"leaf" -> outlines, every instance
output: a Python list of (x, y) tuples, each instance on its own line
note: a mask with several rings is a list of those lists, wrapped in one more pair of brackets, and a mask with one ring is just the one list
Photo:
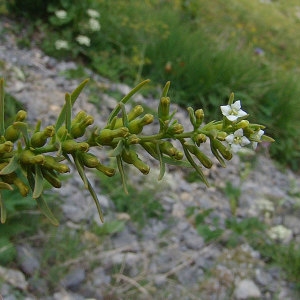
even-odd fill
[(85, 173), (79, 157), (75, 154), (72, 155), (75, 163), (76, 168), (84, 184), (85, 188), (87, 188), (89, 191), (96, 205), (101, 222), (104, 222), (104, 219), (101, 207), (99, 201), (95, 192), (87, 177)]
[(41, 167), (39, 165), (35, 165), (35, 180), (34, 189), (32, 197), (35, 199), (41, 196), (41, 195), (43, 191), (43, 183), (44, 185), (42, 170), (41, 172)]
[[(58, 226), (59, 224), (59, 223), (49, 208), (45, 200), (41, 195), (40, 197), (36, 198), (36, 201), (40, 210), (48, 219), (54, 226)], [(27, 167), (27, 176), (28, 182), (32, 190), (34, 190), (35, 184), (35, 180), (30, 167)]]
[(48, 219), (54, 226), (58, 226), (59, 224), (58, 220), (55, 217), (49, 208), (45, 199), (41, 196), (36, 199), (38, 206), (40, 210)]
[(170, 85), (170, 81), (167, 81), (163, 89), (161, 97), (167, 97), (167, 96), (169, 89)]
[[(150, 80), (148, 79), (146, 80), (145, 80), (139, 84), (128, 93), (120, 102), (121, 103), (126, 104), (131, 97), (146, 84), (150, 82)], [(121, 108), (119, 105), (111, 112), (111, 113), (108, 119), (107, 125), (109, 125), (115, 116), (117, 116)]]
[(160, 165), (160, 170), (158, 178), (159, 182), (162, 179), (165, 173), (165, 164), (162, 158), (162, 154), (160, 148), (159, 149), (159, 145), (157, 142), (156, 147), (156, 148), (158, 155), (158, 157)]
[(96, 193), (88, 180), (87, 179), (88, 185), (88, 189), (96, 205), (100, 219), (102, 223), (104, 222), (104, 218), (102, 210)]
[[(79, 85), (71, 94), (71, 107), (72, 107), (83, 89), (88, 82), (89, 80), (88, 78), (81, 83)], [(62, 109), (56, 123), (55, 128), (57, 130), (62, 126), (65, 121), (66, 115), (66, 104), (65, 104)]]
[(9, 174), (15, 171), (18, 167), (18, 156), (16, 155), (14, 155), (10, 160), (7, 166), (6, 166), (1, 170), (0, 175), (4, 175)]
[(2, 196), (0, 192), (0, 220), (2, 224), (4, 224), (6, 220), (7, 213), (6, 212), (6, 208), (2, 199)]
[(68, 93), (66, 93), (65, 98), (66, 103), (65, 104), (66, 112), (65, 125), (68, 132), (69, 134), (71, 131), (71, 116), (72, 112), (71, 95)]
[(198, 166), (194, 161), (192, 157), (187, 149), (183, 143), (182, 142), (183, 149), (186, 156), (188, 160), (192, 166), (196, 171), (200, 177), (202, 181), (207, 185), (205, 186), (209, 186), (208, 182), (203, 173), (201, 169), (202, 168)]
[(110, 156), (116, 157), (117, 156), (121, 154), (123, 150), (124, 144), (124, 142), (122, 138), (118, 143), (117, 145), (111, 153)]
[(72, 155), (75, 163), (76, 168), (83, 182), (86, 189), (88, 189), (88, 180), (84, 171), (84, 168), (80, 160), (80, 159), (76, 153)]
[(123, 186), (124, 191), (127, 195), (128, 194), (128, 190), (127, 187), (125, 174), (123, 165), (122, 160), (120, 155), (119, 155), (116, 157), (117, 161), (118, 168), (120, 173)]

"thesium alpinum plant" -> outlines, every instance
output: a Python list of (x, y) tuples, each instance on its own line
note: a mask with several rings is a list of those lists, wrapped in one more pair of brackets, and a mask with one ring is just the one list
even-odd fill
[[(170, 111), (170, 99), (167, 95), (169, 90), (170, 82), (166, 83), (161, 96), (157, 110), (157, 116), (146, 113), (141, 105), (137, 105), (128, 112), (125, 106), (129, 99), (145, 85), (150, 81), (146, 80), (138, 85), (122, 99), (108, 117), (107, 124), (103, 129), (93, 125), (94, 118), (82, 110), (76, 115), (72, 116), (72, 106), (89, 80), (83, 81), (71, 94), (66, 92), (65, 103), (55, 123), (42, 128), (40, 120), (34, 127), (26, 122), (27, 111), (21, 110), (16, 114), (14, 122), (5, 128), (4, 117), (4, 80), (0, 79), (0, 199), (1, 223), (5, 222), (6, 218), (5, 199), (1, 197), (1, 189), (9, 190), (18, 189), (23, 198), (30, 193), (36, 201), (40, 210), (49, 220), (53, 225), (58, 225), (58, 221), (52, 213), (43, 197), (44, 181), (48, 181), (55, 188), (61, 188), (61, 182), (58, 175), (70, 172), (69, 164), (73, 164), (84, 184), (91, 194), (95, 202), (101, 221), (103, 221), (103, 214), (95, 192), (86, 176), (85, 169), (90, 168), (98, 170), (108, 176), (114, 176), (116, 172), (114, 168), (102, 164), (98, 158), (89, 151), (93, 147), (100, 147), (109, 151), (111, 156), (116, 158), (117, 168), (121, 176), (125, 192), (127, 192), (124, 168), (124, 164), (131, 164), (143, 174), (149, 174), (150, 167), (138, 157), (138, 150), (142, 148), (148, 152), (153, 158), (159, 161), (160, 167), (159, 180), (164, 176), (166, 164), (170, 164), (194, 168), (204, 183), (209, 185), (201, 168), (211, 168), (212, 160), (201, 151), (201, 145), (209, 141), (212, 155), (216, 157), (222, 166), (225, 167), (225, 160), (230, 160), (235, 153), (245, 146), (256, 148), (257, 144), (262, 141), (273, 142), (272, 138), (264, 135), (264, 126), (250, 123), (247, 119), (249, 114), (242, 110), (240, 100), (234, 101), (234, 94), (230, 95), (228, 105), (221, 106), (222, 120), (204, 123), (204, 113), (202, 109), (195, 110), (191, 107), (187, 108), (193, 130), (187, 132), (175, 117), (176, 111)], [(158, 132), (148, 135), (143, 134), (144, 127), (152, 124), (156, 116), (160, 124)], [(171, 142), (175, 140), (179, 141), (181, 148), (177, 149)]]

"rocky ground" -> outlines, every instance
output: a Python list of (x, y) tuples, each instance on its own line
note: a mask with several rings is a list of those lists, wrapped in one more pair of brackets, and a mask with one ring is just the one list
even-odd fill
[[(264, 257), (248, 239), (243, 237), (243, 233), (236, 235), (234, 246), (229, 246), (234, 235), (232, 227), (226, 226), (226, 222), (232, 215), (229, 203), (230, 193), (225, 194), (224, 189), (229, 182), (240, 193), (238, 197), (237, 220), (246, 222), (254, 217), (269, 228), (277, 237), (278, 243), (288, 243), (292, 240), (299, 242), (300, 232), (300, 177), (289, 170), (280, 169), (268, 156), (266, 150), (258, 154), (250, 153), (242, 157), (235, 157), (224, 170), (217, 164), (206, 173), (212, 186), (207, 188), (199, 181), (191, 183), (186, 180), (186, 171), (171, 167), (162, 182), (156, 182), (157, 166), (153, 161), (153, 172), (144, 179), (132, 169), (128, 170), (130, 182), (147, 191), (160, 201), (164, 209), (161, 219), (149, 218), (145, 227), (140, 227), (132, 221), (130, 215), (116, 211), (110, 196), (102, 193), (101, 183), (93, 174), (89, 174), (105, 212), (105, 221), (109, 224), (116, 220), (125, 225), (123, 229), (115, 233), (98, 235), (93, 228), (101, 226), (93, 201), (76, 175), (66, 181), (63, 188), (55, 192), (54, 197), (61, 200), (61, 225), (50, 233), (62, 238), (58, 244), (49, 245), (49, 233), (39, 229), (34, 237), (17, 241), (17, 258), (14, 264), (0, 267), (0, 294), (5, 299), (140, 299), (297, 299), (293, 283), (287, 280), (285, 274), (279, 267), (267, 263)], [(0, 24), (0, 75), (6, 79), (6, 91), (25, 105), (32, 123), (41, 118), (44, 125), (52, 124), (64, 102), (64, 93), (73, 91), (81, 79), (68, 79), (63, 75), (69, 70), (78, 68), (74, 62), (60, 62), (46, 55), (34, 46), (30, 49), (17, 49), (15, 37), (5, 32), (11, 25), (7, 20)], [(127, 85), (111, 82), (87, 70), (88, 75), (93, 81), (92, 88), (86, 89), (74, 107), (75, 112), (82, 109), (95, 116), (97, 125), (103, 126), (109, 113), (118, 101), (111, 94), (125, 95), (130, 89)], [(187, 209), (197, 207), (200, 213), (212, 210), (203, 221), (205, 232), (201, 236), (197, 231), (198, 219), (186, 215)], [(71, 248), (70, 254), (59, 260), (45, 262), (46, 247), (51, 247), (52, 257), (61, 252), (63, 242)], [(158, 100), (137, 95), (133, 100), (155, 109)], [(179, 108), (177, 118), (187, 127), (187, 113)], [(72, 251), (72, 243), (77, 238), (81, 247), (79, 252)], [(88, 102), (91, 95), (98, 98), (101, 106)], [(55, 273), (57, 261), (61, 264), (64, 273)], [(222, 232), (217, 239), (210, 238), (212, 234)], [(256, 233), (243, 228), (250, 237)], [(97, 154), (105, 159), (103, 152)]]

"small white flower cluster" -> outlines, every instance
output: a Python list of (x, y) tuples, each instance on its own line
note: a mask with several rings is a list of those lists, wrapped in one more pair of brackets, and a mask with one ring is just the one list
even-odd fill
[(88, 9), (87, 12), (87, 13), (90, 18), (88, 23), (91, 30), (94, 31), (98, 31), (102, 28), (101, 27), (100, 23), (98, 19), (100, 18), (100, 13), (97, 11), (92, 9)]
[(293, 234), (292, 230), (287, 228), (282, 225), (278, 225), (273, 227), (268, 231), (268, 234), (271, 239), (279, 241), (284, 243), (288, 243), (292, 240)]
[(81, 45), (83, 45), (89, 47), (91, 42), (90, 38), (86, 36), (82, 35), (78, 35), (76, 38), (76, 41)]
[[(86, 12), (89, 17), (88, 25), (89, 29), (93, 32), (99, 31), (101, 28), (100, 21), (99, 23), (100, 14), (99, 12), (93, 9), (88, 9)], [(79, 45), (89, 47), (91, 44), (91, 38), (85, 35), (81, 34), (75, 38), (75, 40)], [(58, 50), (69, 49), (69, 46), (68, 41), (62, 40), (57, 40), (55, 43), (55, 48)], [(67, 12), (64, 10), (58, 10), (54, 13), (57, 18), (58, 18), (62, 20), (67, 18)]]
[(69, 46), (67, 41), (63, 40), (58, 40), (56, 41), (55, 42), (55, 47), (57, 50), (68, 49), (69, 49)]
[[(236, 153), (240, 151), (242, 147), (243, 147), (250, 144), (251, 142), (245, 135), (244, 137), (244, 131), (242, 128), (238, 128), (234, 133), (228, 135), (225, 139), (228, 145), (232, 152)], [(221, 109), (222, 113), (230, 122), (235, 123), (241, 118), (247, 116), (247, 113), (241, 109), (241, 104), (240, 100), (238, 100), (233, 103), (225, 106), (221, 106)], [(252, 141), (252, 146), (254, 150), (256, 149), (257, 145), (264, 133), (264, 131), (260, 129), (260, 130), (253, 133), (250, 138), (254, 141)]]
[(55, 11), (55, 14), (57, 18), (61, 19), (65, 19), (67, 16), (67, 12), (64, 10), (57, 10), (59, 11)]

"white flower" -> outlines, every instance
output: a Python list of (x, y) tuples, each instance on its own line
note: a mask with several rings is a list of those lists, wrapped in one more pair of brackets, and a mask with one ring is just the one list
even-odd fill
[(76, 41), (81, 45), (84, 45), (88, 47), (90, 46), (90, 43), (91, 41), (89, 37), (82, 35), (80, 35), (76, 37)]
[(68, 49), (69, 48), (68, 43), (67, 41), (63, 40), (59, 40), (55, 41), (55, 48), (58, 50), (64, 49)]
[(268, 234), (271, 239), (278, 240), (284, 243), (287, 243), (291, 241), (293, 235), (292, 230), (287, 228), (282, 225), (278, 225), (273, 227), (268, 231)]
[(241, 148), (242, 147), (250, 143), (250, 142), (247, 137), (243, 136), (243, 129), (238, 129), (232, 134), (228, 135), (225, 139), (225, 141), (229, 144), (231, 149), (234, 153), (238, 152)]
[(245, 111), (241, 110), (241, 104), (239, 99), (238, 101), (237, 101), (230, 105), (222, 106), (221, 107), (222, 114), (229, 120), (233, 122), (237, 120), (239, 117), (243, 117), (247, 115), (247, 114)]
[(97, 19), (92, 18), (90, 19), (89, 20), (89, 26), (92, 31), (99, 31), (101, 27), (100, 23), (99, 22)]
[(67, 12), (64, 10), (59, 10), (55, 12), (56, 17), (60, 19), (65, 19), (67, 16)]
[(92, 9), (88, 9), (87, 12), (88, 15), (92, 18), (99, 18), (100, 17), (100, 13), (97, 11)]
[(254, 134), (251, 135), (251, 139), (252, 139), (256, 140), (252, 142), (252, 146), (254, 150), (257, 148), (258, 141), (260, 141), (262, 136), (264, 133), (264, 131), (260, 129), (259, 131), (254, 133)]

